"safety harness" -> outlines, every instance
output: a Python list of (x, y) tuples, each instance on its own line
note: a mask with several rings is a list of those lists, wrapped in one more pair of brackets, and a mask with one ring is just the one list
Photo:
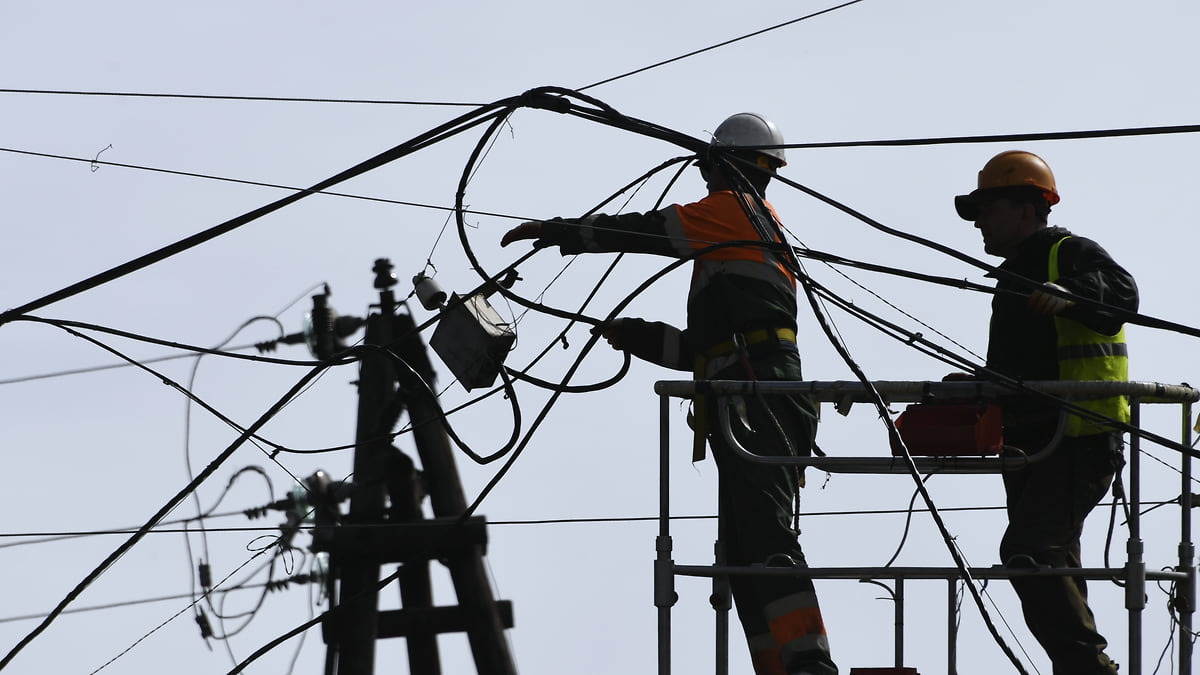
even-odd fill
[[(772, 328), (734, 334), (731, 339), (717, 344), (705, 350), (697, 351), (694, 370), (694, 380), (709, 380), (714, 375), (737, 363), (742, 364), (747, 380), (757, 380), (751, 361), (781, 350), (797, 352), (795, 331), (788, 328)], [(705, 459), (707, 434), (706, 395), (699, 389), (693, 399), (695, 413), (693, 417), (694, 440), (692, 462)]]

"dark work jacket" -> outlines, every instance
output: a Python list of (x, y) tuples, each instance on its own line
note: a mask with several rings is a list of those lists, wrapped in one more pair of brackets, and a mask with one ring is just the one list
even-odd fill
[[(1059, 379), (1056, 330), (1053, 316), (1037, 316), (1027, 306), (1029, 293), (1039, 284), (1048, 280), (1049, 250), (1059, 240), (1070, 237), (1059, 246), (1059, 278), (1054, 282), (1079, 296), (1135, 313), (1139, 303), (1136, 280), (1097, 243), (1058, 227), (1051, 227), (1035, 232), (1022, 242), (1014, 255), (1003, 262), (998, 269), (1022, 277), (1032, 283), (1010, 278), (1009, 274), (997, 275), (997, 292), (993, 299), (987, 358), (988, 368), (1007, 376), (1026, 381)], [(1004, 401), (1006, 435), (1043, 434), (1052, 430), (1058, 413), (1053, 403), (1030, 397)], [(1112, 336), (1122, 327), (1123, 321), (1108, 314), (1079, 305), (1062, 311), (1060, 316), (1078, 321), (1096, 332)]]
[(564, 255), (594, 252), (646, 253), (678, 258), (692, 256), (719, 242), (744, 242), (748, 244), (707, 250), (695, 257), (687, 308), (687, 331), (657, 322), (638, 322), (628, 350), (640, 358), (677, 370), (693, 370), (696, 355), (738, 334), (766, 328), (796, 329), (797, 304), (795, 279), (760, 242), (759, 235), (732, 192), (718, 191), (688, 205), (672, 205), (653, 212), (616, 215), (597, 214), (588, 218), (546, 221), (542, 227), (542, 243), (558, 245)]

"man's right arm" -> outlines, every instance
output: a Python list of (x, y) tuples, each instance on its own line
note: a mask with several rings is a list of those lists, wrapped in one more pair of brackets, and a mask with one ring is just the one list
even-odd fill
[(660, 211), (644, 213), (634, 213), (617, 215), (596, 214), (582, 219), (561, 218), (523, 223), (505, 233), (501, 239), (502, 247), (519, 240), (535, 240), (535, 247), (558, 246), (563, 255), (586, 253), (623, 252), (674, 256), (678, 255), (673, 243), (667, 236), (664, 216)]
[[(1136, 312), (1139, 305), (1138, 289), (1133, 276), (1121, 266), (1097, 243), (1082, 237), (1072, 237), (1064, 241), (1059, 251), (1059, 262), (1060, 276), (1057, 283), (1076, 295), (1129, 312)], [(1093, 310), (1084, 306), (1078, 305), (1062, 311), (1061, 316), (1079, 321), (1091, 329), (1106, 335), (1115, 335), (1123, 324), (1122, 320), (1111, 315)]]

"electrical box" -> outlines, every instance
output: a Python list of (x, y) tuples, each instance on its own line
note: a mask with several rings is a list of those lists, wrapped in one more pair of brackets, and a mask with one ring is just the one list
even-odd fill
[[(919, 403), (910, 405), (894, 422), (911, 456), (982, 456), (999, 454), (1003, 443), (1002, 432), (1002, 411), (998, 406), (979, 402), (963, 403)], [(892, 439), (892, 454), (898, 456), (903, 454), (899, 446)]]
[(468, 390), (493, 384), (516, 337), (514, 329), (495, 310), (488, 302), (485, 294), (477, 293), (466, 298), (453, 294), (430, 340), (430, 345), (462, 385)]

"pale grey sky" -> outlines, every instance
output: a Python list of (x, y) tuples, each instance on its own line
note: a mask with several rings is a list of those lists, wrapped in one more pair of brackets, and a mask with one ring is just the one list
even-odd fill
[[(614, 2), (587, 5), (521, 0), (514, 3), (171, 3), (0, 3), (0, 201), (6, 209), (0, 310), (17, 306), (278, 199), (286, 190), (185, 174), (304, 188), (468, 111), (466, 107), (26, 93), (40, 91), (485, 103), (543, 85), (577, 88), (831, 7), (816, 2)], [(765, 113), (793, 143), (1052, 132), (1197, 124), (1197, 6), (1184, 0), (1137, 3), (1020, 0), (1004, 3), (867, 1), (590, 89), (585, 92), (628, 114), (702, 139), (731, 112)], [(651, 384), (680, 375), (637, 363), (626, 378), (608, 391), (563, 397), (512, 469), (479, 509), (491, 522), (488, 561), (498, 597), (514, 602), (516, 626), (508, 635), (522, 674), (655, 672), (654, 523), (499, 524), (495, 521), (653, 516), (657, 505), (657, 402)], [(164, 262), (34, 312), (190, 344), (216, 346), (252, 317), (277, 315), (286, 332), (299, 331), (313, 288), (326, 281), (338, 312), (363, 316), (373, 298), (371, 265), (383, 256), (395, 263), (401, 296), (429, 260), (446, 290), (465, 291), (477, 284), (447, 210), (453, 203), (460, 175), (480, 128), (338, 186), (348, 196), (313, 196)], [(4, 533), (36, 535), (136, 527), (154, 512), (237, 434), (198, 408), (186, 423), (184, 397), (144, 371), (124, 368), (0, 385), (7, 478), (0, 500)], [(256, 649), (322, 610), (302, 587), (269, 595), (256, 615), (226, 621), (229, 643), (201, 641), (187, 601), (195, 558), (208, 557), (219, 579), (249, 561), (269, 533), (236, 529), (277, 524), (278, 516), (250, 522), (238, 512), (284, 496), (294, 476), (349, 473), (350, 452), (276, 457), (247, 445), (199, 490), (201, 503), (211, 509), (236, 471), (257, 464), (272, 478), (244, 474), (219, 503), (209, 536), (152, 533), (74, 602), (76, 608), (180, 595), (185, 598), (63, 615), (11, 662), (11, 673), (93, 673), (136, 673), (223, 674)], [(1050, 220), (1099, 241), (1139, 279), (1145, 315), (1193, 324), (1195, 134), (1023, 143), (1051, 163), (1063, 198)], [(542, 110), (514, 114), (473, 176), (465, 199), (473, 214), (469, 238), (483, 265), (496, 270), (520, 254), (496, 244), (513, 219), (583, 214), (628, 181), (682, 151), (674, 146)], [(881, 222), (983, 258), (978, 234), (954, 214), (950, 197), (972, 188), (978, 167), (1008, 143), (790, 151), (786, 175)], [(801, 193), (776, 184), (768, 195), (798, 244), (868, 261), (986, 283), (975, 268), (885, 235)], [(129, 535), (110, 534), (43, 543), (3, 538), (2, 618), (44, 614)], [(843, 670), (892, 662), (892, 608), (871, 585), (832, 580), (817, 584), (835, 658)], [(269, 439), (292, 448), (337, 447), (353, 440), (356, 368), (332, 369), (263, 430)], [(985, 349), (988, 296), (847, 270), (861, 284), (977, 354)], [(302, 369), (207, 357), (196, 365), (193, 392), (239, 424), (251, 424), (304, 373)], [(815, 566), (882, 565), (900, 544), (904, 515), (805, 517), (801, 544)], [(0, 325), (0, 381), (116, 362), (111, 353), (47, 325), (19, 322)], [(806, 513), (905, 509), (914, 490), (910, 477), (814, 474), (801, 500)], [(859, 364), (874, 380), (938, 379), (946, 368), (833, 311), (838, 330)], [(945, 672), (945, 585), (908, 583), (906, 663), (929, 675)], [(674, 627), (674, 672), (712, 671), (712, 620), (706, 582), (680, 580)], [(1135, 326), (1129, 330), (1133, 378), (1172, 383), (1196, 380), (1195, 339)], [(688, 462), (683, 409), (675, 405), (672, 508), (683, 516), (715, 512), (715, 468)], [(886, 455), (884, 428), (865, 407), (843, 417), (825, 409), (818, 441), (831, 455)], [(992, 565), (1004, 521), (1000, 511), (948, 512), (946, 521), (972, 565)], [(466, 409), (452, 419), (481, 454), (500, 448), (512, 428), (507, 403), (497, 399)], [(1031, 672), (1050, 672), (1005, 583), (989, 585), (992, 613)], [(325, 648), (317, 630), (277, 648), (250, 668), (251, 673), (321, 673)], [(1002, 504), (999, 478), (942, 476), (928, 483), (940, 507)], [(958, 649), (961, 672), (995, 672), (1003, 657), (966, 601)], [(801, 309), (801, 352), (809, 379), (853, 379), (805, 309)], [(556, 307), (578, 307), (611, 260), (598, 257), (574, 262), (544, 295)], [(672, 273), (631, 305), (627, 313), (680, 323), (687, 276)], [(1176, 564), (1177, 511), (1162, 507), (1143, 522), (1148, 568)], [(896, 565), (950, 566), (950, 558), (927, 516), (918, 514)], [(1094, 582), (1094, 607), (1117, 661), (1127, 661), (1122, 589)], [(593, 303), (602, 315), (664, 262), (629, 257)], [(1142, 497), (1171, 500), (1181, 491), (1173, 452), (1152, 447)], [(1165, 596), (1151, 586), (1145, 620), (1144, 671), (1149, 673), (1169, 636)], [(675, 525), (676, 561), (710, 562), (714, 520)], [(529, 315), (509, 364), (524, 365), (564, 328), (562, 321)], [(564, 266), (556, 252), (543, 252), (522, 267), (521, 293), (535, 297)], [(911, 328), (931, 332), (816, 264), (813, 278)], [(588, 337), (578, 326), (534, 374), (557, 380)], [(620, 363), (610, 351), (596, 349), (575, 379), (582, 384), (607, 378)], [(1096, 511), (1084, 539), (1085, 563), (1101, 565), (1107, 512)], [(173, 350), (98, 334), (99, 339), (140, 360), (172, 355)], [(444, 672), (473, 672), (464, 639), (444, 640)], [(407, 672), (401, 643), (379, 643), (378, 672)], [(1158, 434), (1178, 436), (1177, 410), (1151, 410), (1143, 421)], [(495, 473), (458, 457), (468, 499)], [(0, 622), (0, 651), (12, 649), (38, 622)], [(278, 328), (262, 320), (237, 333), (230, 346), (275, 338)], [(693, 201), (704, 187), (692, 171), (667, 194), (668, 201)], [(650, 209), (664, 187), (661, 181), (614, 208)], [(152, 364), (168, 377), (187, 384), (194, 359)], [(521, 390), (526, 423), (547, 399), (540, 390)], [(736, 626), (730, 673), (751, 672)], [(252, 609), (254, 591), (240, 591), (225, 602), (230, 615)], [(308, 559), (280, 560), (274, 575), (307, 571)], [(450, 385), (443, 401), (451, 409), (472, 396)], [(1126, 531), (1117, 528), (1111, 557), (1122, 561)], [(438, 604), (454, 603), (447, 581), (439, 579)], [(168, 520), (195, 516), (189, 499)], [(399, 593), (389, 588), (380, 604), (395, 607)], [(297, 345), (275, 355), (307, 358)]]

